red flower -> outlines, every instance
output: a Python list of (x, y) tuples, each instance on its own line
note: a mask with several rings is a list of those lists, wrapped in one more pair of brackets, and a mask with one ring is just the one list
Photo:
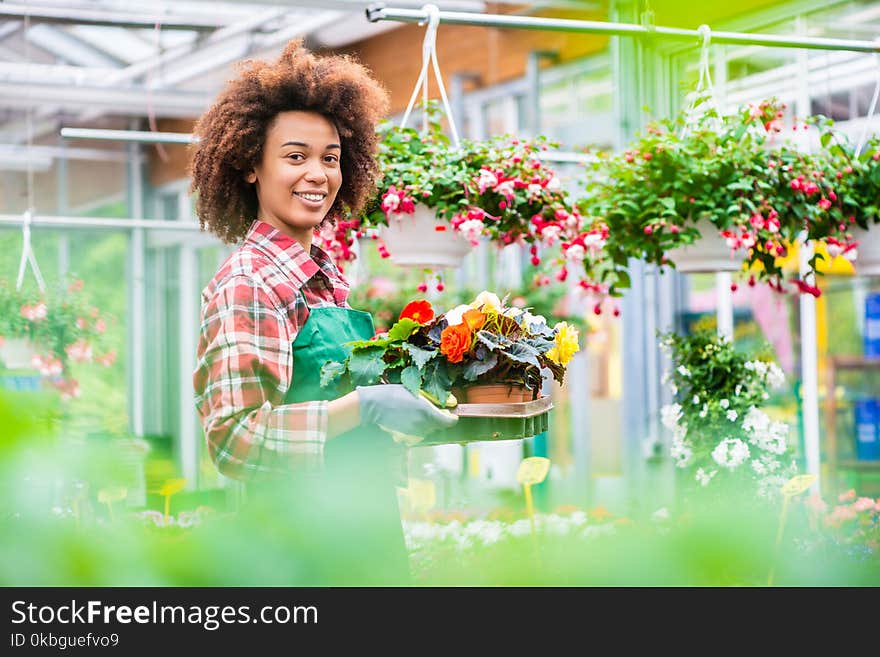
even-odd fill
[(423, 325), (433, 319), (434, 315), (433, 309), (429, 302), (425, 300), (417, 300), (409, 303), (400, 314), (399, 319), (409, 318)]
[(449, 362), (454, 363), (461, 362), (465, 353), (470, 349), (471, 343), (471, 332), (465, 323), (446, 327), (441, 334), (441, 345), (440, 350), (442, 354), (446, 356)]

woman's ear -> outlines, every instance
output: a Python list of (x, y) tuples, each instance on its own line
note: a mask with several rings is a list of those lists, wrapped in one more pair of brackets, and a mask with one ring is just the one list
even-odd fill
[(253, 169), (246, 174), (245, 178), (246, 182), (251, 183), (255, 183), (256, 181), (256, 173)]

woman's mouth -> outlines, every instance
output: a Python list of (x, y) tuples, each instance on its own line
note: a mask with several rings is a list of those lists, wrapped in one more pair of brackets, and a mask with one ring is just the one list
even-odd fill
[(327, 194), (316, 192), (294, 192), (293, 194), (303, 202), (307, 206), (313, 208), (318, 208), (322, 207)]

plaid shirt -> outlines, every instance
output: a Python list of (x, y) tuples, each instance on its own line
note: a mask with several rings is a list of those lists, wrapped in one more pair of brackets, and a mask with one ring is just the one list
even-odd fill
[(325, 252), (313, 244), (309, 255), (298, 242), (258, 219), (251, 227), (241, 246), (226, 260), (202, 294), (202, 308), (197, 368), (194, 374), (195, 403), (204, 428), (211, 457), (222, 474), (246, 481), (259, 474), (287, 471), (296, 466), (312, 468), (321, 466), (327, 429), (327, 401), (283, 404), (292, 379), (293, 362), (291, 344), (309, 316), (308, 307), (335, 305), (345, 307), (350, 286)]

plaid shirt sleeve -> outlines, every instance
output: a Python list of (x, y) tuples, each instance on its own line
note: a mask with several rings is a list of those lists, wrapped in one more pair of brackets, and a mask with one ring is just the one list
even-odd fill
[(246, 481), (262, 474), (321, 467), (323, 459), (323, 448), (327, 430), (327, 401), (283, 404), (292, 374), (292, 341), (295, 337), (277, 299), (257, 277), (231, 276), (203, 301), (197, 368), (194, 375), (197, 409), (202, 421), (211, 457), (223, 475)]

